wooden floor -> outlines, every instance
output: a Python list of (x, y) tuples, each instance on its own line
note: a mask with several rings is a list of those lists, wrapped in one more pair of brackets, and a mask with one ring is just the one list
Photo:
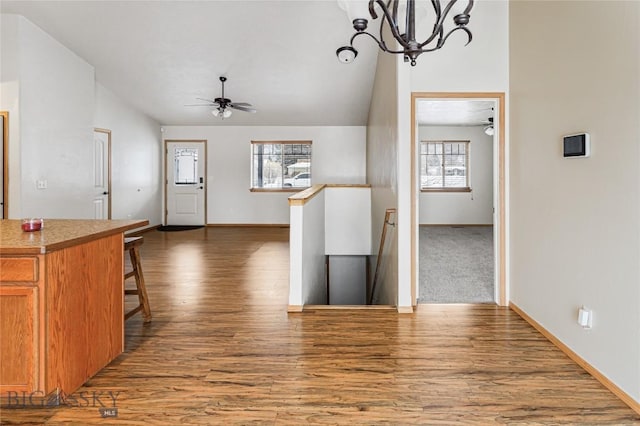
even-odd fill
[[(126, 351), (70, 398), (74, 406), (32, 409), (4, 409), (0, 414), (3, 425), (24, 422), (41, 423), (169, 425), (188, 424), (256, 424), (298, 425), (311, 423), (334, 424), (640, 424), (640, 417), (565, 356), (511, 310), (488, 305), (421, 305), (415, 314), (398, 314), (392, 311), (322, 311), (287, 314), (288, 258), (288, 229), (212, 228), (193, 231), (147, 233), (141, 255), (153, 314), (152, 324), (144, 325), (139, 314), (126, 322)], [(101, 404), (112, 408), (115, 395), (118, 418), (102, 419), (98, 410)]]

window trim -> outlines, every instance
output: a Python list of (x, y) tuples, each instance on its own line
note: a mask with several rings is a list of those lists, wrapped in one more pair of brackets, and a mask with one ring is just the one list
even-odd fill
[[(251, 150), (251, 160), (250, 183), (249, 192), (284, 192), (288, 193), (297, 192), (309, 188), (311, 185), (307, 187), (278, 187), (272, 188), (254, 187), (253, 184), (254, 179), (253, 172), (253, 158), (254, 154), (253, 149), (253, 145), (264, 145), (268, 144), (287, 145), (312, 145), (312, 140), (250, 140)], [(310, 163), (309, 173), (311, 173), (311, 153), (309, 157)]]
[[(433, 144), (438, 143), (442, 144), (453, 143), (466, 143), (465, 155), (466, 181), (466, 186), (462, 187), (435, 187), (423, 188), (420, 183), (420, 192), (443, 193), (463, 193), (472, 192), (470, 181), (470, 154), (471, 140), (420, 140), (420, 148), (421, 148), (423, 144)], [(419, 153), (419, 165), (422, 161), (422, 156), (428, 154), (422, 154), (422, 150), (420, 149)], [(420, 170), (419, 177), (421, 182), (422, 174)], [(442, 154), (444, 157), (444, 148)]]

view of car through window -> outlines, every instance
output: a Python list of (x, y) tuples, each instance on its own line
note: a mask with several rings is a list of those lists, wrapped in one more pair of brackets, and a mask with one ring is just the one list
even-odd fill
[(292, 178), (285, 178), (283, 184), (284, 187), (310, 187), (310, 173), (300, 173)]

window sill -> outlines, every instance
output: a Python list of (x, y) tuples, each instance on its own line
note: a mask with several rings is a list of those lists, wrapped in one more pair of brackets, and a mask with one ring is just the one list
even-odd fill
[(249, 188), (250, 192), (283, 192), (292, 193), (299, 192), (303, 190), (310, 188), (308, 187), (287, 187), (285, 188)]
[(470, 192), (472, 191), (470, 187), (462, 187), (458, 188), (421, 188), (420, 191), (423, 192), (440, 192), (438, 193), (447, 192), (454, 192), (452, 193), (460, 192), (465, 193)]

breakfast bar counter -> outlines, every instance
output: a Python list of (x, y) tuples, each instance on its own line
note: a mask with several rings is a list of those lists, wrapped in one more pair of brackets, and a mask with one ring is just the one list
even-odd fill
[(45, 219), (41, 231), (23, 232), (21, 220), (0, 220), (0, 398), (4, 403), (21, 400), (33, 401), (44, 397), (50, 402), (53, 394), (63, 397), (72, 393), (124, 350), (124, 276), (123, 244), (124, 232), (147, 225), (147, 220), (81, 220)]

